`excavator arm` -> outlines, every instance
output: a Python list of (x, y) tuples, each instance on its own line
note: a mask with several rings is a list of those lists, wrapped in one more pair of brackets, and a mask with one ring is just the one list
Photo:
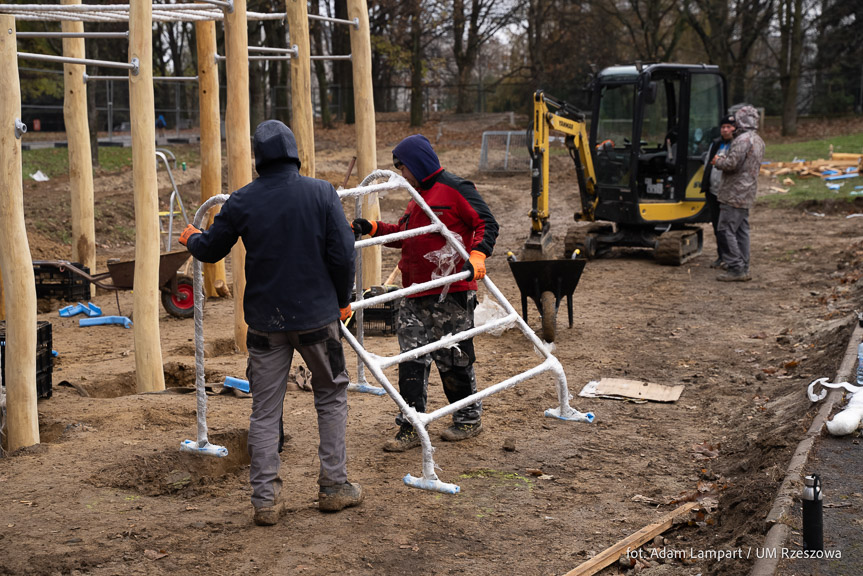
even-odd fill
[(531, 156), (531, 230), (523, 251), (523, 259), (532, 260), (547, 259), (552, 237), (549, 226), (549, 175), (550, 131), (556, 131), (565, 134), (566, 146), (575, 166), (583, 212), (575, 218), (593, 221), (597, 198), (595, 186), (596, 180), (584, 114), (565, 102), (557, 100), (541, 91), (537, 91), (534, 96), (533, 122)]

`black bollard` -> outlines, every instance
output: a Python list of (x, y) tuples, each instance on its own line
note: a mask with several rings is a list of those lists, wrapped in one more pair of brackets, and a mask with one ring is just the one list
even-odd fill
[(803, 539), (803, 549), (807, 551), (818, 551), (823, 550), (823, 512), (822, 489), (820, 478), (817, 474), (804, 477), (804, 489), (802, 495)]

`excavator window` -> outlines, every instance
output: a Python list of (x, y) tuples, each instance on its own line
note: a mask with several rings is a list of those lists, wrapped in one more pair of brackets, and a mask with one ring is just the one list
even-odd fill
[(630, 163), (632, 152), (631, 140), (633, 135), (633, 115), (635, 99), (635, 86), (631, 83), (603, 86), (598, 115), (596, 119), (596, 142), (600, 144), (595, 151), (594, 160), (597, 182), (604, 185), (619, 187), (629, 187), (630, 173)]
[(696, 185), (687, 190), (687, 196), (693, 195), (696, 188), (700, 194), (700, 184), (706, 154), (713, 139), (719, 136), (719, 122), (723, 113), (722, 104), (724, 100), (724, 89), (721, 77), (714, 74), (693, 74), (691, 79), (689, 115), (688, 129), (689, 133), (686, 174), (687, 182), (696, 181)]
[(681, 79), (677, 75), (666, 78), (658, 78), (650, 83), (655, 85), (648, 97), (643, 98), (642, 121), (640, 133), (640, 144), (636, 184), (639, 198), (646, 200), (671, 200), (674, 196), (674, 179), (680, 134), (678, 114), (680, 103), (678, 99), (680, 94)]

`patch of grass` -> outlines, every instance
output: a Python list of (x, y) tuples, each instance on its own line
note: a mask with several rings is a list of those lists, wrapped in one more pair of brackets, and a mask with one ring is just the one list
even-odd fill
[[(792, 206), (808, 201), (828, 201), (853, 202), (856, 197), (851, 195), (856, 186), (863, 185), (863, 178), (854, 178), (836, 181), (843, 184), (839, 190), (828, 190), (825, 181), (817, 177), (802, 178), (792, 174), (777, 179), (773, 185), (789, 190), (788, 193), (771, 194), (759, 199), (759, 202), (773, 207)], [(828, 158), (832, 143), (834, 152), (858, 153), (863, 152), (863, 132), (824, 139), (778, 144), (767, 143), (764, 161), (785, 162), (800, 158), (809, 161)], [(781, 182), (789, 177), (795, 184), (787, 185)]]
[(792, 161), (796, 158), (809, 161), (828, 158), (831, 144), (834, 148), (834, 152), (853, 153), (863, 153), (863, 132), (824, 139), (799, 142), (783, 143), (766, 142), (765, 161), (782, 162)]
[[(856, 185), (863, 185), (863, 179), (850, 179), (837, 191), (828, 189), (825, 182), (820, 178), (800, 178), (795, 175), (789, 175), (777, 180), (775, 186), (790, 190), (786, 193), (770, 194), (758, 199), (758, 204), (765, 204), (772, 207), (784, 207), (793, 206), (806, 201), (836, 201), (852, 203), (856, 197), (850, 195)], [(796, 183), (792, 185), (782, 185), (782, 181), (787, 177)]]
[(111, 173), (131, 169), (132, 163), (132, 148), (108, 147), (99, 147), (99, 156), (100, 168), (105, 171)]
[(490, 469), (481, 469), (465, 473), (460, 476), (462, 479), (481, 478), (494, 479), (498, 481), (498, 485), (502, 486), (525, 485), (531, 490), (534, 479), (512, 472), (507, 472)]
[(46, 148), (42, 149), (26, 150), (22, 151), (22, 161), (24, 178), (28, 178), (30, 174), (36, 173), (38, 169), (50, 178), (54, 178), (68, 173), (68, 150), (60, 148)]

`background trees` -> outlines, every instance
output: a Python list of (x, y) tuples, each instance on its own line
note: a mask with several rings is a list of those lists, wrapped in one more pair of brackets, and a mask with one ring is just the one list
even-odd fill
[[(718, 64), (728, 79), (730, 102), (749, 102), (782, 119), (783, 132), (794, 134), (798, 114), (863, 114), (863, 0), (369, 0), (375, 106), (378, 112), (409, 111), (412, 123), (419, 126), (428, 114), (438, 112), (529, 111), (532, 92), (540, 88), (583, 107), (587, 105), (585, 88), (590, 74), (608, 65), (652, 61)], [(351, 62), (315, 60), (313, 89), (317, 113), (326, 127), (333, 121), (354, 122)], [(265, 117), (290, 121), (288, 61), (251, 62), (250, 67), (252, 125)], [(194, 26), (186, 23), (157, 23), (154, 27), (154, 67), (156, 75), (195, 76)], [(52, 65), (29, 63), (21, 69), (25, 117), (40, 115), (47, 130), (53, 114), (62, 123), (62, 111), (25, 106), (49, 106), (62, 97), (61, 75), (39, 71)], [(197, 91), (193, 84), (156, 83), (156, 105), (173, 129), (175, 123), (196, 123)], [(342, 56), (350, 52), (348, 27), (315, 21), (311, 26), (313, 54)], [(286, 48), (290, 43), (285, 21), (249, 22), (249, 44)], [(115, 129), (123, 122), (125, 86), (118, 82), (111, 96), (105, 83), (94, 84), (91, 90), (104, 131), (109, 97), (113, 96)], [(311, 0), (308, 13), (347, 19), (347, 0)], [(124, 59), (122, 41), (87, 41), (88, 56)], [(21, 51), (60, 53), (60, 41), (21, 40)], [(249, 12), (285, 12), (283, 0), (248, 0)], [(20, 30), (55, 29), (56, 23), (20, 22)], [(118, 24), (86, 24), (87, 30), (116, 29)], [(92, 69), (93, 74), (111, 73)]]

